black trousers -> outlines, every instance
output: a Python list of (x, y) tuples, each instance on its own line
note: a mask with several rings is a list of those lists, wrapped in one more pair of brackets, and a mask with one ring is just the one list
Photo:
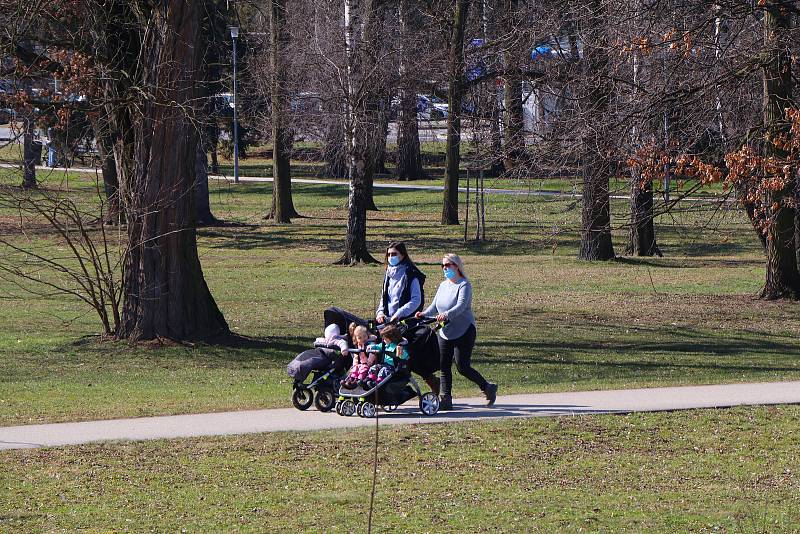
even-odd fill
[(476, 327), (472, 324), (460, 338), (453, 340), (446, 340), (438, 335), (441, 367), (441, 395), (451, 395), (452, 385), (452, 365), (455, 360), (458, 372), (476, 384), (482, 391), (486, 389), (487, 381), (480, 373), (471, 366), (471, 358), (476, 338)]

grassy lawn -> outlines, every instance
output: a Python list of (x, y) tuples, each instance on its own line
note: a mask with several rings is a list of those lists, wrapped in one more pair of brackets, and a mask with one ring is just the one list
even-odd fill
[[(464, 255), (476, 292), (474, 305), (480, 332), (474, 364), (506, 393), (795, 379), (800, 378), (800, 335), (795, 304), (763, 302), (753, 299), (763, 280), (763, 257), (756, 240), (739, 211), (694, 204), (658, 219), (657, 232), (665, 258), (627, 258), (596, 264), (577, 261), (579, 206), (573, 200), (488, 196), (486, 242), (463, 241), (463, 227), (443, 227), (437, 223), (442, 203), (439, 192), (375, 190), (379, 212), (370, 213), (368, 241), (376, 256), (389, 240), (406, 239), (415, 260), (429, 276), (425, 291), (430, 300), (441, 277), (437, 264), (445, 250)], [(8, 280), (0, 278), (0, 421), (2, 425), (263, 407), (286, 406), (291, 387), (284, 365), (321, 333), (321, 310), (335, 304), (366, 316), (371, 313), (380, 294), (381, 266), (346, 268), (331, 265), (341, 254), (345, 229), (346, 188), (330, 185), (295, 185), (296, 208), (306, 216), (290, 225), (273, 225), (261, 220), (270, 202), (271, 184), (214, 182), (211, 195), (214, 213), (228, 224), (199, 231), (199, 247), (206, 279), (231, 328), (247, 338), (235, 347), (205, 346), (132, 347), (98, 339), (99, 324), (89, 310), (73, 300), (58, 296), (30, 297)], [(38, 250), (59, 251), (59, 243), (47, 232), (19, 235), (13, 210), (0, 210), (0, 231)], [(88, 202), (95, 179), (70, 174), (68, 186)], [(476, 395), (476, 387), (456, 376), (455, 395)], [(52, 173), (44, 182), (49, 187), (66, 187), (63, 173)], [(623, 254), (626, 229), (620, 225), (614, 236), (618, 254)], [(611, 208), (622, 225), (628, 204), (616, 200)]]
[[(425, 292), (430, 300), (441, 277), (438, 262), (446, 250), (463, 255), (474, 286), (479, 339), (473, 363), (505, 393), (800, 379), (800, 328), (795, 304), (755, 300), (763, 278), (763, 255), (748, 223), (737, 210), (693, 203), (657, 219), (657, 234), (664, 258), (624, 258), (626, 201), (614, 201), (616, 262), (578, 262), (580, 204), (565, 198), (487, 196), (487, 242), (466, 241), (463, 227), (440, 226), (441, 193), (377, 189), (368, 227), (369, 247), (377, 256), (389, 240), (404, 239), (428, 279)], [(374, 529), (385, 532), (798, 532), (800, 500), (796, 438), (800, 407), (784, 406), (666, 413), (474, 422), (381, 428)], [(57, 295), (32, 296), (6, 277), (0, 278), (0, 425), (287, 406), (291, 385), (285, 365), (321, 332), (321, 310), (335, 304), (366, 316), (374, 310), (382, 278), (380, 265), (345, 268), (332, 265), (342, 253), (347, 189), (337, 185), (294, 185), (295, 206), (305, 217), (283, 226), (261, 220), (270, 203), (271, 184), (212, 182), (212, 209), (226, 225), (200, 229), (198, 241), (205, 277), (231, 328), (243, 337), (235, 346), (181, 345), (135, 347), (98, 338), (99, 321), (77, 301)], [(2, 452), (0, 532), (113, 531), (365, 532), (370, 483), (372, 429), (310, 433), (285, 433)], [(18, 213), (0, 206), (0, 236), (38, 252), (65, 255), (64, 246), (42, 227), (20, 233)], [(68, 189), (86, 205), (92, 202), (93, 176), (40, 172), (45, 187)], [(456, 375), (455, 396), (476, 395), (476, 387)], [(0, 182), (19, 183), (14, 172), (0, 170)], [(569, 192), (570, 180), (547, 182)], [(492, 187), (515, 187), (511, 182), (486, 183)]]
[[(544, 191), (571, 194), (580, 194), (582, 186), (580, 176), (502, 176), (498, 177), (484, 176), (484, 188), (489, 189), (502, 189), (524, 191)], [(413, 186), (441, 186), (444, 173), (444, 160), (440, 161), (432, 161), (423, 166), (431, 178), (400, 183), (394, 176), (395, 169), (394, 164), (389, 162), (386, 166), (390, 174), (377, 174), (374, 183), (405, 184)], [(697, 180), (678, 180), (670, 183), (670, 191), (673, 199), (677, 196), (706, 196), (722, 195), (724, 191), (721, 184), (709, 184), (690, 194), (697, 186)], [(337, 180), (347, 183), (345, 177), (335, 178), (324, 175), (324, 161), (292, 160), (292, 170), (294, 178)], [(239, 168), (240, 176), (249, 177), (272, 177), (272, 159), (259, 156), (254, 156), (240, 160)], [(630, 190), (630, 184), (627, 178), (613, 178), (610, 183), (610, 191), (612, 195), (627, 196)], [(474, 191), (478, 185), (479, 174), (474, 171), (468, 172), (462, 168), (460, 187), (469, 187)], [(219, 174), (232, 180), (234, 173), (233, 162), (220, 156), (219, 163)], [(662, 194), (663, 184), (655, 184), (655, 189), (658, 195)], [(427, 155), (432, 157), (435, 152), (429, 151)]]
[[(614, 416), (585, 416), (550, 419), (527, 419), (381, 428), (373, 526), (376, 532), (744, 532), (797, 532), (800, 521), (800, 459), (795, 436), (800, 420), (800, 407), (786, 406)], [(4, 452), (0, 481), (5, 493), (0, 510), (0, 532), (80, 531), (99, 532), (155, 531), (162, 532), (366, 532), (372, 469), (373, 429), (311, 433), (292, 433), (100, 445)]]

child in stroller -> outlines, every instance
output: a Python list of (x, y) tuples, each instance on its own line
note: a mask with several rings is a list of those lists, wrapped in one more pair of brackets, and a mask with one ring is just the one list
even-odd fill
[[(380, 330), (382, 343), (369, 348), (379, 349), (382, 356), (381, 367), (372, 369), (370, 374), (371, 380), (363, 381), (355, 389), (340, 388), (336, 409), (339, 415), (350, 416), (356, 414), (362, 417), (374, 417), (379, 406), (388, 411), (392, 411), (405, 402), (418, 396), (420, 411), (425, 415), (435, 415), (438, 411), (439, 397), (433, 392), (422, 393), (417, 382), (411, 374), (412, 370), (418, 373), (421, 368), (426, 373), (430, 372), (429, 364), (425, 361), (432, 356), (438, 361), (438, 344), (436, 354), (429, 354), (426, 348), (429, 344), (431, 330), (425, 326), (434, 323), (434, 318), (402, 320), (398, 325), (389, 325)], [(408, 344), (404, 343), (403, 332), (411, 337)]]
[[(319, 411), (326, 412), (331, 410), (335, 404), (340, 382), (345, 373), (349, 354), (348, 348), (349, 344), (347, 336), (341, 334), (340, 327), (332, 322), (325, 327), (324, 336), (315, 340), (315, 348), (302, 352), (287, 365), (287, 374), (294, 379), (292, 397), (293, 405), (300, 410), (307, 410), (313, 402)], [(311, 374), (311, 383), (304, 383)]]
[(399, 369), (407, 366), (409, 359), (409, 354), (406, 348), (408, 341), (402, 337), (400, 330), (396, 325), (390, 324), (380, 331), (382, 342), (381, 344), (374, 344), (368, 347), (368, 352), (377, 353), (380, 355), (379, 363), (377, 363), (371, 367), (367, 376), (366, 387), (370, 388), (380, 383), (387, 377), (393, 374)]
[(342, 382), (341, 387), (348, 389), (354, 389), (358, 383), (366, 379), (370, 369), (376, 363), (377, 353), (375, 350), (371, 350), (370, 342), (375, 340), (376, 336), (371, 336), (365, 326), (351, 323), (350, 327), (352, 332), (351, 336), (353, 340), (353, 347), (349, 347), (349, 351), (353, 356), (353, 365), (346, 379)]

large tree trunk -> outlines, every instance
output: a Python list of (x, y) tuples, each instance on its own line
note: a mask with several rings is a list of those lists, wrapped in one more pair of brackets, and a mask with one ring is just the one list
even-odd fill
[[(763, 107), (765, 130), (764, 150), (766, 159), (774, 158), (781, 159), (786, 158), (786, 152), (772, 141), (779, 136), (788, 132), (789, 126), (785, 110), (792, 105), (791, 59), (789, 49), (789, 33), (791, 25), (791, 13), (781, 0), (766, 0), (764, 7), (764, 49), (763, 74), (764, 94)], [(795, 250), (795, 209), (785, 204), (795, 193), (796, 184), (793, 178), (783, 189), (766, 193), (765, 204), (769, 221), (767, 228), (766, 277), (761, 297), (765, 299), (797, 298), (800, 294), (800, 278)]]
[(363, 125), (363, 146), (366, 165), (363, 176), (365, 201), (367, 209), (371, 211), (378, 211), (374, 198), (374, 176), (384, 165), (385, 156), (386, 136), (388, 132), (388, 107), (387, 88), (381, 81), (367, 78), (367, 73), (375, 71), (381, 48), (380, 36), (377, 30), (386, 13), (382, 2), (374, 0), (365, 0), (363, 6), (363, 19), (361, 27), (361, 43), (358, 49), (360, 64), (358, 68), (358, 82), (363, 93), (364, 113), (359, 123)]
[(375, 152), (375, 163), (374, 174), (389, 174), (389, 170), (386, 167), (386, 153), (389, 122), (389, 110), (391, 103), (391, 97), (381, 97), (379, 101), (377, 133)]
[[(495, 84), (494, 80), (490, 80), (485, 102), (481, 102), (481, 106), (486, 108), (481, 112), (489, 116), (491, 147), (491, 159), (490, 166), (486, 173), (487, 177), (500, 177), (505, 171), (503, 160), (502, 105), (504, 93), (504, 86)], [(482, 36), (485, 42), (495, 39), (507, 29), (502, 26), (502, 21), (490, 17), (490, 0), (480, 0), (482, 28)], [(498, 59), (502, 64), (502, 52), (498, 52)], [(498, 25), (500, 25), (500, 31), (498, 31)]]
[(610, 168), (607, 161), (598, 154), (588, 155), (583, 165), (583, 201), (581, 231), (581, 243), (578, 258), (585, 260), (609, 260), (615, 257), (611, 236), (608, 179)]
[(416, 101), (416, 95), (412, 90), (402, 89), (400, 99), (400, 110), (398, 119), (397, 136), (398, 151), (396, 171), (398, 180), (413, 180), (424, 179), (426, 175), (423, 168), (420, 147)]
[(609, 260), (615, 257), (611, 238), (609, 184), (611, 166), (606, 154), (609, 134), (604, 127), (608, 120), (607, 115), (611, 93), (611, 87), (608, 77), (608, 44), (606, 34), (604, 9), (599, 0), (593, 0), (588, 7), (584, 46), (584, 72), (588, 90), (585, 99), (585, 135), (584, 146), (587, 150), (583, 158), (583, 199), (581, 233), (581, 244), (578, 258), (586, 260)]
[(197, 227), (215, 225), (219, 223), (218, 219), (213, 215), (210, 208), (208, 170), (208, 164), (206, 151), (202, 140), (198, 139), (197, 146), (195, 152), (195, 171), (196, 175), (194, 188), (195, 196), (195, 222)]
[(33, 189), (38, 187), (36, 176), (36, 165), (40, 164), (41, 158), (41, 144), (36, 142), (34, 138), (34, 121), (30, 116), (26, 116), (24, 120), (23, 145), (23, 180), (22, 187), (26, 189)]
[(219, 143), (219, 127), (216, 123), (217, 119), (215, 116), (213, 119), (214, 123), (208, 129), (209, 137), (210, 163), (210, 172), (214, 175), (219, 175), (218, 147)]
[(103, 222), (107, 224), (118, 224), (123, 216), (120, 209), (119, 194), (119, 181), (114, 153), (114, 134), (111, 129), (107, 116), (102, 112), (97, 119), (93, 121), (93, 126), (97, 149), (101, 167), (105, 194), (107, 202)]
[(142, 83), (152, 94), (137, 108), (142, 115), (135, 118), (134, 169), (126, 188), (130, 248), (125, 260), (125, 296), (119, 337), (135, 340), (149, 340), (163, 337), (178, 340), (202, 340), (229, 333), (228, 326), (206, 285), (197, 252), (193, 187), (195, 182), (198, 135), (192, 115), (198, 99), (198, 82), (201, 76), (201, 5), (190, 0), (161, 0), (148, 13), (151, 26), (142, 43), (141, 67), (144, 71)]
[(271, 46), (270, 51), (270, 60), (272, 73), (271, 88), (272, 133), (273, 145), (273, 190), (271, 211), (266, 218), (271, 219), (278, 223), (290, 223), (292, 217), (298, 216), (293, 204), (291, 182), (291, 168), (290, 161), (294, 134), (288, 124), (289, 116), (289, 96), (287, 90), (287, 71), (283, 61), (288, 51), (289, 33), (285, 25), (286, 15), (286, 0), (269, 0)]
[[(504, 121), (503, 152), (503, 163), (506, 170), (511, 171), (519, 165), (523, 156), (525, 147), (524, 117), (522, 93), (522, 78), (520, 72), (521, 60), (525, 57), (519, 48), (526, 49), (517, 42), (513, 42), (504, 53), (504, 62), (507, 73), (504, 79), (504, 92), (503, 96), (505, 112)], [(503, 7), (508, 34), (512, 34), (519, 23), (519, 0), (503, 0)]]
[(400, 89), (399, 94), (400, 106), (397, 123), (397, 143), (398, 151), (396, 169), (397, 178), (402, 181), (422, 179), (426, 177), (422, 164), (419, 135), (416, 90), (408, 71), (409, 58), (413, 51), (407, 44), (410, 40), (412, 21), (416, 20), (417, 8), (415, 2), (408, 0), (398, 0), (398, 15), (401, 37), (398, 43), (400, 47), (399, 60)]
[(643, 183), (638, 173), (634, 173), (631, 178), (630, 217), (631, 215), (629, 238), (626, 254), (642, 257), (657, 256), (663, 256), (656, 242), (653, 218), (653, 189), (651, 180)]
[[(632, 169), (630, 179), (630, 227), (628, 244), (626, 248), (626, 254), (642, 257), (657, 256), (663, 256), (656, 242), (653, 209), (654, 204), (652, 180), (645, 180), (641, 173), (636, 170)], [(638, 85), (640, 81), (640, 59), (638, 53), (633, 53), (633, 97), (635, 101), (638, 96)], [(632, 144), (635, 148), (641, 145), (642, 131), (646, 127), (641, 124), (632, 129)], [(636, 9), (641, 9), (638, 4)]]
[(461, 125), (461, 111), (464, 88), (463, 78), (464, 70), (464, 36), (470, 2), (466, 0), (456, 0), (455, 10), (449, 45), (448, 110), (443, 205), (441, 223), (445, 225), (459, 225), (458, 208), (458, 198), (460, 155)]
[(505, 77), (504, 92), (504, 109), (505, 107), (503, 146), (503, 162), (505, 170), (510, 171), (519, 165), (524, 155), (525, 144), (522, 90), (522, 83), (519, 75), (512, 74)]

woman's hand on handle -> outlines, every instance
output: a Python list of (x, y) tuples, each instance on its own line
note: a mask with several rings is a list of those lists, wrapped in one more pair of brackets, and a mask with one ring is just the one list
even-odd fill
[(386, 320), (386, 319), (385, 315), (381, 313), (376, 318), (376, 322), (379, 324), (383, 324)]
[(442, 322), (447, 320), (447, 318), (446, 314), (441, 313), (436, 316), (436, 320), (439, 322)]
[(423, 318), (424, 316), (425, 315), (421, 312), (416, 312), (415, 314), (415, 318)]

